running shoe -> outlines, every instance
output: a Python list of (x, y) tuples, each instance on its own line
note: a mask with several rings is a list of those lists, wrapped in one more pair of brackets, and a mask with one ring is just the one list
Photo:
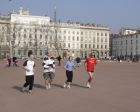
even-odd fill
[(91, 88), (91, 87), (90, 83), (87, 83), (87, 88)]
[(66, 87), (70, 89), (72, 87), (69, 85)]
[(67, 86), (65, 82), (63, 86), (65, 89)]
[(49, 87), (48, 85), (44, 86), (46, 87), (46, 91), (47, 89), (48, 91)]

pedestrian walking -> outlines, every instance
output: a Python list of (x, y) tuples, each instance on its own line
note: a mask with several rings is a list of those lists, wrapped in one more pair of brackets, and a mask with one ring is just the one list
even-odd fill
[(75, 66), (72, 56), (70, 56), (65, 64), (64, 68), (66, 69), (66, 75), (67, 79), (64, 84), (64, 88), (71, 88), (71, 84), (73, 80), (73, 69), (75, 69)]
[(34, 70), (35, 64), (34, 60), (33, 62), (34, 56), (32, 51), (29, 51), (28, 54), (28, 58), (24, 63), (23, 65), (26, 72), (24, 73), (26, 74), (25, 77), (25, 81), (26, 81), (24, 85), (23, 84), (23, 89), (22, 89), (24, 93), (25, 91), (27, 86), (29, 86), (28, 94), (29, 93), (33, 92), (32, 91), (33, 86), (34, 82), (34, 76), (35, 68)]
[(58, 61), (58, 64), (60, 67), (61, 63), (61, 59), (62, 59), (60, 55), (57, 57)]
[(11, 60), (10, 56), (7, 56), (8, 67), (12, 66), (11, 65)]
[(78, 57), (74, 60), (76, 61), (76, 66), (79, 67), (80, 67), (81, 63), (81, 61), (80, 57)]
[(94, 77), (93, 76), (95, 70), (95, 66), (97, 63), (96, 59), (94, 54), (90, 53), (88, 58), (86, 58), (85, 62), (85, 66), (87, 70), (87, 72), (89, 76), (87, 83), (86, 87), (87, 86), (89, 88), (91, 88), (91, 81), (92, 81)]
[(18, 62), (17, 57), (14, 56), (13, 59), (13, 66), (17, 67), (18, 66)]

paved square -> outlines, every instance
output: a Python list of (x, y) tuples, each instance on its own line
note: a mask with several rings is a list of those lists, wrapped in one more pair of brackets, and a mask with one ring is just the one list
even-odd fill
[(42, 73), (43, 69), (41, 65), (41, 61), (36, 61), (36, 65), (35, 82), (34, 89), (32, 94), (25, 94), (21, 92), (21, 87), (24, 82), (24, 71), (22, 68), (22, 61), (21, 66), (17, 68), (13, 67), (9, 68), (4, 66), (5, 62), (0, 60), (0, 112), (140, 112), (140, 63), (129, 63), (125, 62), (121, 63), (113, 62), (101, 62), (97, 64), (95, 75), (95, 80), (91, 89), (85, 88), (85, 84), (87, 77), (83, 64), (79, 69), (75, 70), (74, 75), (74, 79), (73, 84), (71, 89), (63, 89), (62, 86), (66, 78), (65, 76), (65, 72), (62, 66), (56, 66), (56, 75), (55, 79), (53, 83), (52, 89), (48, 90), (49, 91), (45, 90), (43, 76), (42, 78)]

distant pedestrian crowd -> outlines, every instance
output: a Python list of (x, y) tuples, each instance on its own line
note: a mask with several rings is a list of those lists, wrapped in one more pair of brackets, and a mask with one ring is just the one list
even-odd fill
[(18, 67), (18, 62), (17, 57), (14, 56), (11, 60), (10, 56), (7, 56), (7, 66), (10, 67), (13, 65), (13, 66)]

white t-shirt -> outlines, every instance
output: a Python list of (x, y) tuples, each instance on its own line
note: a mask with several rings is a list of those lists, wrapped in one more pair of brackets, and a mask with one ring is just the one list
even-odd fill
[(29, 70), (28, 72), (26, 69), (26, 76), (34, 75), (34, 71), (33, 70), (35, 66), (35, 62), (30, 60), (26, 60), (23, 65), (25, 68)]
[(50, 67), (50, 72), (55, 72), (55, 64), (54, 60), (50, 59), (49, 64), (50, 64), (54, 67)]
[(55, 64), (54, 60), (48, 58), (48, 60), (44, 60), (43, 63), (44, 69), (44, 73), (47, 72), (55, 72)]

